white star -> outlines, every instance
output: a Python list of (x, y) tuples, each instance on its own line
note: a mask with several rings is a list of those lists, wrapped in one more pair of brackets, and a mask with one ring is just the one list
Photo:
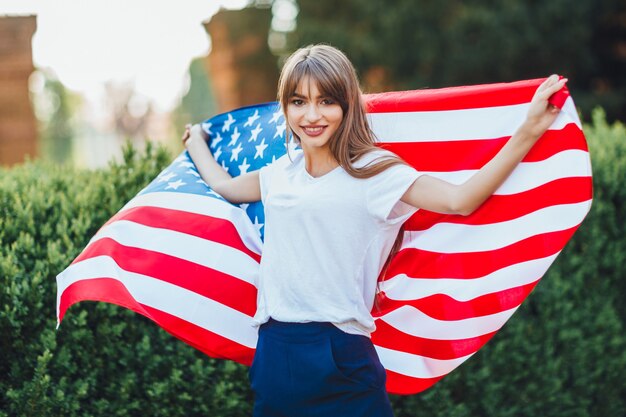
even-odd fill
[(244, 158), (244, 159), (243, 163), (239, 165), (240, 172), (240, 176), (248, 172), (247, 171), (250, 167), (249, 163), (248, 165), (247, 162), (247, 158)]
[(239, 132), (237, 127), (236, 126), (234, 132), (231, 136), (231, 140), (228, 144), (227, 146), (234, 146), (237, 142), (239, 138), (241, 135)]
[(185, 154), (184, 153), (182, 154), (175, 159), (174, 162), (178, 162), (182, 161), (187, 160), (187, 158)]
[(223, 140), (219, 132), (216, 135), (216, 137), (211, 139), (211, 145), (215, 146), (220, 142)]
[(199, 173), (198, 173), (195, 171), (191, 169), (190, 169), (186, 171), (186, 174), (188, 174), (198, 177), (200, 177)]
[(276, 126), (276, 132), (274, 136), (274, 138), (278, 136), (281, 136), (285, 132), (286, 124), (283, 120), (283, 123), (281, 124)]
[(231, 124), (235, 122), (235, 119), (231, 116), (233, 115), (229, 113), (228, 115), (228, 119), (224, 122), (224, 124), (222, 128), (222, 132), (229, 131), (230, 129)]
[(249, 206), (249, 204), (247, 203), (241, 203), (239, 206), (241, 209), (245, 211)]
[(158, 182), (165, 182), (170, 181), (174, 176), (175, 178), (176, 174), (172, 172), (168, 172), (167, 174), (164, 174), (158, 177)]
[(214, 153), (213, 155), (215, 160), (216, 160), (221, 156), (222, 152), (222, 148), (220, 146)]
[(261, 126), (260, 122), (253, 130), (251, 130), (252, 135), (250, 139), (249, 138), (249, 142), (254, 141), (256, 141), (259, 133), (263, 130), (260, 126)]
[(246, 122), (243, 126), (244, 127), (252, 126), (252, 123), (258, 119), (260, 117), (258, 109), (257, 109), (253, 115), (248, 118)]
[(275, 155), (272, 155), (272, 160), (266, 163), (266, 166), (270, 165), (276, 161), (276, 159)]
[(201, 178), (199, 178), (196, 182), (196, 183), (200, 183), (203, 184), (208, 187), (208, 184)]
[(226, 165), (224, 160), (222, 160), (221, 165), (224, 170), (224, 171), (228, 172), (228, 167)]
[(260, 237), (260, 232), (264, 225), (263, 223), (259, 223), (258, 220), (257, 216), (255, 216), (255, 220), (253, 224), (256, 229)]
[(205, 131), (210, 135), (213, 133), (210, 130), (212, 126), (212, 123), (208, 122), (206, 123), (202, 123), (201, 125)]
[(165, 189), (169, 189), (172, 188), (175, 190), (177, 190), (180, 186), (185, 185), (187, 184), (182, 181), (180, 179), (175, 182), (169, 182), (167, 187), (165, 187)]
[(178, 165), (183, 167), (190, 168), (194, 167), (194, 164), (192, 162), (184, 161), (182, 163), (181, 161)]
[(264, 151), (268, 146), (269, 145), (265, 144), (265, 139), (263, 138), (262, 142), (258, 145), (255, 146), (256, 150), (256, 152), (254, 158), (255, 159), (257, 159), (257, 157), (263, 158), (264, 156)]
[(232, 149), (232, 153), (231, 156), (230, 161), (234, 161), (232, 160), (238, 161), (238, 158), (239, 154), (243, 149), (240, 143), (236, 148)]
[(282, 110), (280, 108), (275, 112), (274, 112), (272, 117), (270, 121), (267, 123), (277, 123), (278, 119), (282, 116), (283, 116)]

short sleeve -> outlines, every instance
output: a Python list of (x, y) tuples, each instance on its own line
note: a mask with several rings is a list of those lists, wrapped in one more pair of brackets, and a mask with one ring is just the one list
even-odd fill
[(261, 194), (261, 200), (264, 205), (265, 203), (266, 197), (271, 184), (275, 174), (278, 171), (287, 164), (291, 163), (290, 162), (288, 155), (284, 155), (270, 164), (260, 168), (259, 173), (259, 178)]
[(388, 224), (395, 224), (399, 222), (403, 222), (416, 212), (417, 208), (405, 203), (400, 200), (403, 195), (421, 174), (411, 166), (403, 164), (399, 164), (387, 169), (379, 174), (371, 178), (371, 182), (367, 188), (367, 203), (369, 212), (376, 218)]

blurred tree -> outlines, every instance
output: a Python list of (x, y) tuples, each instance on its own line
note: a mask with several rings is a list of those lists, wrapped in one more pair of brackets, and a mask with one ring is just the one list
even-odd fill
[(123, 138), (135, 140), (140, 139), (147, 139), (147, 129), (149, 120), (153, 112), (152, 103), (137, 93), (133, 84), (129, 82), (111, 82), (105, 83), (106, 100), (110, 115), (113, 128), (118, 135)]
[(190, 123), (197, 123), (207, 119), (216, 112), (216, 107), (207, 72), (204, 63), (204, 58), (195, 58), (191, 63), (188, 70), (189, 80), (189, 87), (187, 92), (182, 98), (180, 103), (175, 110), (173, 114), (177, 133), (182, 134), (185, 124)]
[(220, 10), (208, 20), (204, 22), (205, 29), (212, 40), (212, 47), (206, 61), (207, 68), (211, 75), (211, 83), (217, 109), (222, 112), (243, 106), (275, 100), (279, 72), (276, 63), (276, 59), (271, 53), (268, 40), (272, 13), (266, 6), (255, 5), (238, 10)]
[(51, 71), (38, 69), (39, 87), (32, 92), (35, 111), (39, 124), (41, 146), (43, 159), (48, 159), (56, 163), (64, 163), (70, 160), (72, 152), (72, 145), (75, 134), (75, 121), (73, 116), (82, 105), (82, 97), (68, 90)]
[(480, 0), (465, 2), (458, 0), (427, 1), (399, 0), (363, 2), (356, 0), (335, 1), (331, 0), (300, 0), (296, 29), (289, 37), (290, 50), (311, 43), (329, 43), (347, 52), (360, 74), (364, 85), (370, 92), (392, 89), (433, 88), (455, 85), (501, 82), (542, 77), (554, 72), (563, 74), (570, 78), (570, 87), (585, 115), (589, 115), (592, 107), (599, 104), (605, 108), (609, 119), (626, 119), (626, 3), (622, 0), (556, 0), (549, 2), (513, 0), (500, 1)]

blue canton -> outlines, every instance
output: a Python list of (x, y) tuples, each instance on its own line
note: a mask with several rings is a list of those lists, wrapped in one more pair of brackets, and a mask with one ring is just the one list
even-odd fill
[[(233, 177), (256, 170), (270, 164), (286, 153), (285, 136), (286, 123), (282, 111), (276, 102), (235, 109), (231, 112), (217, 115), (203, 122), (201, 126), (210, 136), (209, 147), (218, 163)], [(184, 151), (145, 188), (138, 195), (154, 192), (176, 192), (205, 195), (225, 201), (221, 196), (212, 190), (201, 178), (187, 151)], [(263, 240), (264, 211), (261, 201), (238, 206), (245, 210)]]

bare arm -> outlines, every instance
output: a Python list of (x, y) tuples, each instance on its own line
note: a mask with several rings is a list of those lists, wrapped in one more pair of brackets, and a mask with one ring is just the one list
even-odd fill
[(194, 125), (186, 131), (183, 137), (184, 144), (199, 172), (202, 179), (215, 191), (231, 203), (243, 203), (259, 201), (261, 198), (259, 172), (255, 171), (233, 178), (216, 162), (208, 147), (200, 126)]
[(474, 211), (490, 196), (495, 192), (557, 117), (560, 110), (549, 104), (548, 100), (550, 96), (562, 88), (567, 79), (558, 80), (557, 76), (553, 75), (539, 86), (531, 102), (526, 120), (517, 130), (497, 155), (468, 180), (464, 183), (457, 185), (426, 175), (419, 177), (401, 198), (402, 201), (416, 207), (440, 213), (468, 215)]

